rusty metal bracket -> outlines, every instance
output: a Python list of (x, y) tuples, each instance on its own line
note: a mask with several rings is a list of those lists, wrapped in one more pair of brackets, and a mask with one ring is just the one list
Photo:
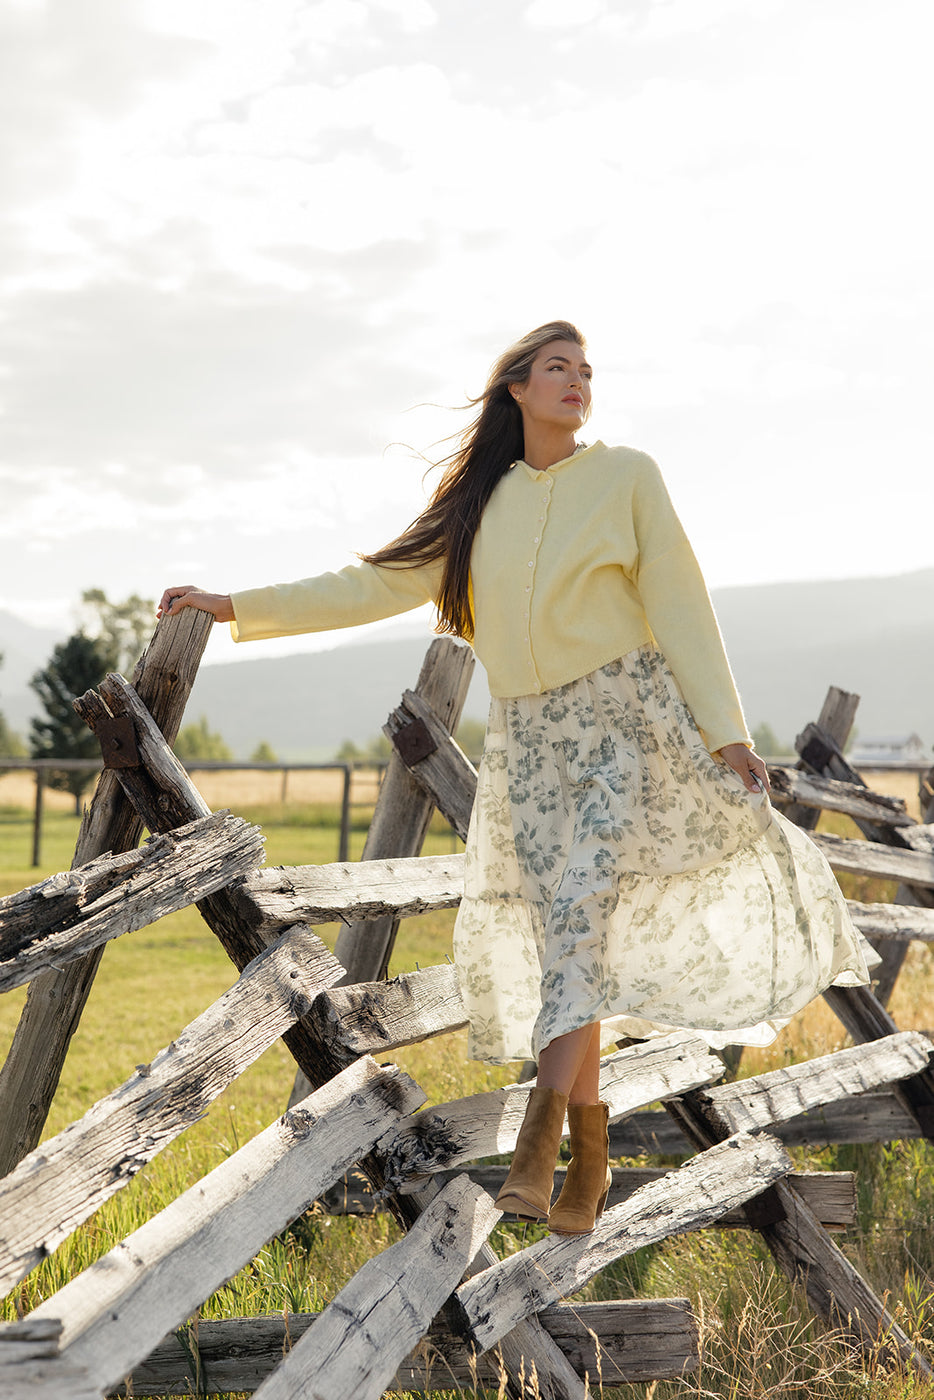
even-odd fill
[(420, 718), (414, 718), (398, 730), (392, 737), (393, 744), (405, 764), (410, 767), (437, 750), (437, 745), (424, 721)]
[(95, 724), (95, 731), (100, 743), (105, 768), (126, 768), (139, 767), (141, 763), (132, 718), (128, 715), (101, 716)]

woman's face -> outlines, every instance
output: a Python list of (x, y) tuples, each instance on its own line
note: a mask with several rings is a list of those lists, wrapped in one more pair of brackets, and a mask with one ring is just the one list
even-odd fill
[(591, 403), (592, 370), (580, 345), (573, 341), (557, 339), (542, 347), (536, 356), (527, 383), (510, 385), (510, 391), (520, 406), (525, 424), (543, 427), (559, 427), (573, 432), (581, 427), (589, 415)]

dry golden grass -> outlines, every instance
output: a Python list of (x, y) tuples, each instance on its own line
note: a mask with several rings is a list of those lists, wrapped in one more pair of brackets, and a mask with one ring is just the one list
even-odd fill
[[(212, 809), (263, 806), (285, 802), (337, 805), (342, 801), (343, 773), (339, 770), (291, 770), (286, 773), (245, 768), (226, 770), (194, 770), (194, 782)], [(0, 775), (0, 807), (17, 808), (32, 812), (35, 802), (35, 779), (33, 771), (24, 769)], [(373, 804), (378, 793), (379, 773), (374, 769), (358, 769), (352, 775), (351, 802)], [(47, 809), (53, 811), (72, 811), (75, 803), (70, 794), (46, 787), (43, 800)], [(85, 800), (89, 800), (92, 789), (90, 782)]]
[(921, 820), (919, 797), (919, 773), (903, 770), (880, 770), (866, 773), (864, 776), (868, 786), (878, 793), (901, 798), (905, 800), (908, 813), (918, 821)]
[[(18, 808), (33, 811), (35, 802), (35, 777), (31, 770), (17, 770), (0, 775), (0, 807)], [(74, 800), (71, 794), (46, 787), (43, 796), (44, 805), (51, 811), (62, 811), (71, 812), (74, 808)]]
[[(193, 778), (199, 790), (212, 808), (229, 807), (234, 810), (287, 802), (335, 805), (341, 803), (343, 788), (343, 773), (339, 770), (293, 770), (286, 772), (232, 769), (228, 770), (193, 770)], [(353, 771), (351, 790), (351, 802), (373, 804), (378, 793), (378, 771), (371, 768)]]
[[(286, 773), (245, 768), (226, 770), (194, 770), (195, 783), (212, 809), (263, 806), (282, 802), (340, 804), (343, 788), (343, 773), (339, 770), (291, 770)], [(872, 772), (866, 775), (869, 786), (879, 793), (904, 798), (909, 814), (920, 821), (918, 774), (901, 770)], [(22, 770), (0, 775), (0, 807), (32, 809), (35, 801), (35, 780), (32, 771)], [(356, 769), (352, 775), (351, 802), (371, 803), (376, 800), (380, 775), (376, 769)], [(70, 811), (74, 805), (70, 794), (46, 788), (44, 802), (50, 810)]]

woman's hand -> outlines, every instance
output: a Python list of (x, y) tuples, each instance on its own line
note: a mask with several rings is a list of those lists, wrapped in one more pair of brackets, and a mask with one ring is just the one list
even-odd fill
[(747, 790), (754, 793), (771, 790), (765, 762), (752, 749), (741, 743), (732, 743), (723, 746), (713, 754), (714, 758), (722, 758), (742, 779)]
[(193, 585), (166, 588), (157, 610), (157, 617), (162, 618), (168, 615), (176, 616), (184, 607), (191, 607), (211, 613), (217, 622), (231, 622), (236, 619), (230, 595), (211, 593), (199, 589)]

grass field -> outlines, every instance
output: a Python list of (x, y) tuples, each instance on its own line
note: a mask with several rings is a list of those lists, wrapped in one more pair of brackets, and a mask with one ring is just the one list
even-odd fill
[[(697, 1397), (839, 1400), (906, 1400), (929, 1392), (908, 1377), (868, 1368), (827, 1336), (776, 1270), (757, 1235), (710, 1231), (641, 1251), (601, 1274), (580, 1297), (689, 1296), (701, 1320), (705, 1352), (704, 1369), (684, 1382), (608, 1389), (605, 1397)], [(235, 970), (193, 909), (109, 944), (63, 1074), (46, 1133), (56, 1133), (146, 1062), (235, 980)], [(906, 1142), (867, 1148), (839, 1148), (795, 1154), (801, 1166), (858, 1171), (860, 1221), (840, 1242), (924, 1350), (934, 1354), (934, 1146)], [(277, 1043), (215, 1103), (206, 1118), (189, 1130), (46, 1261), (4, 1302), (4, 1318), (28, 1311), (274, 1119), (285, 1108), (293, 1077), (292, 1061)], [(363, 1262), (397, 1237), (390, 1218), (335, 1218), (312, 1214), (275, 1240), (201, 1308), (204, 1317), (317, 1309), (326, 1303)], [(290, 776), (287, 803), (281, 804), (281, 775), (201, 774), (196, 780), (212, 806), (228, 806), (264, 827), (268, 864), (301, 864), (335, 859), (338, 790), (327, 790), (322, 773)], [(31, 849), (30, 780), (9, 774), (0, 780), (0, 894), (13, 892), (71, 863), (77, 827), (69, 795), (47, 794), (41, 871), (27, 867)], [(456, 1034), (394, 1054), (436, 1103), (508, 1081), (512, 1074), (467, 1061), (465, 1034)], [(843, 1030), (821, 1000), (796, 1019), (771, 1048), (745, 1053), (740, 1073), (751, 1074), (835, 1050), (846, 1043)], [(891, 1009), (901, 1028), (934, 1027), (934, 964), (926, 946), (915, 944), (898, 982)], [(453, 912), (442, 912), (403, 923), (391, 972), (440, 962), (449, 951)], [(0, 997), (0, 1057), (13, 1034), (24, 994)], [(498, 1226), (491, 1241), (501, 1253), (535, 1237), (536, 1227)], [(873, 784), (911, 799), (914, 781), (901, 774)], [(855, 898), (890, 898), (893, 892), (861, 881), (846, 890)], [(369, 811), (356, 809), (352, 856), (360, 854)], [(438, 824), (425, 851), (450, 851), (453, 837)], [(827, 828), (852, 835), (843, 819), (824, 820)], [(324, 927), (321, 935), (331, 944), (336, 930)], [(361, 786), (354, 799), (373, 801)]]

